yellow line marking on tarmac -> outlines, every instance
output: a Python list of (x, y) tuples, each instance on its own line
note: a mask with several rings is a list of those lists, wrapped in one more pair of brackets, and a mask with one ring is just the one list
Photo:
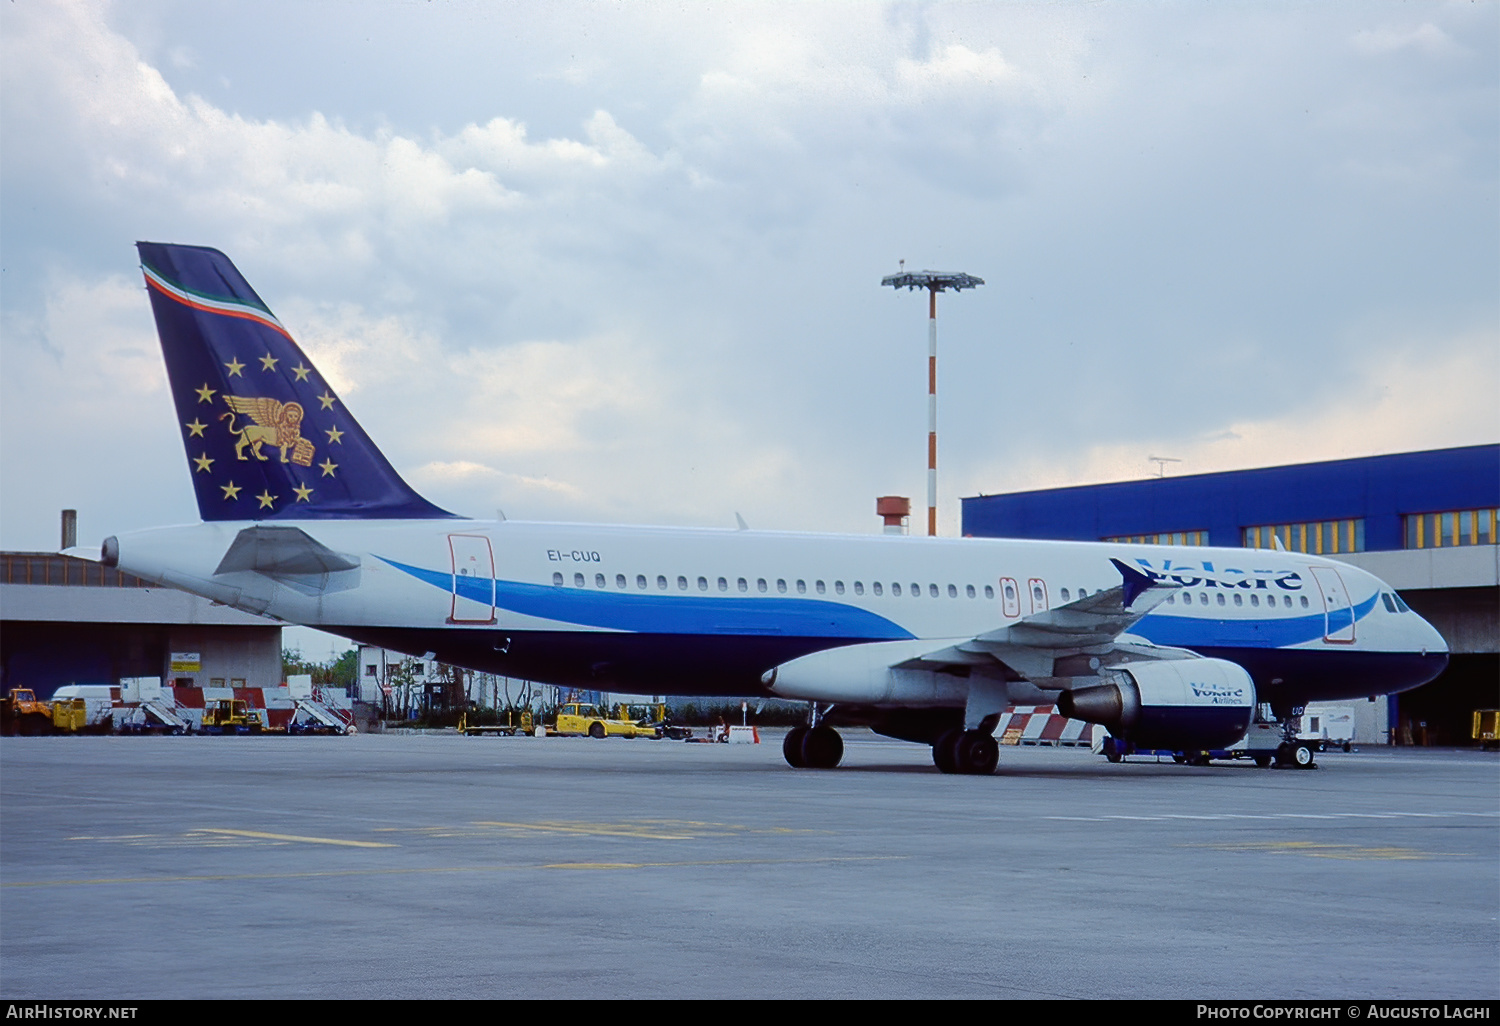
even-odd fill
[(1237, 852), (1261, 852), (1273, 854), (1295, 854), (1310, 857), (1343, 860), (1424, 860), (1436, 857), (1466, 857), (1467, 853), (1435, 853), (1394, 846), (1363, 846), (1310, 841), (1239, 842), (1187, 845), (1182, 847), (1202, 847), (1220, 851)]
[(765, 834), (780, 835), (829, 833), (824, 831), (783, 828), (754, 828), (738, 824), (664, 819), (644, 819), (619, 823), (603, 823), (579, 821), (549, 821), (527, 822), (501, 821), (472, 821), (466, 826), (389, 827), (376, 828), (377, 832), (396, 832), (417, 834), (429, 837), (459, 837), (480, 836), (497, 830), (523, 834), (560, 834), (671, 840), (686, 840), (710, 837), (728, 837), (743, 834)]
[(213, 828), (200, 828), (190, 833), (203, 833), (270, 840), (369, 848), (387, 848), (400, 846), (390, 843), (348, 840), (295, 835), (290, 835), (233, 829)]
[(699, 860), (641, 863), (579, 863), (339, 870), (279, 873), (191, 875), (56, 880), (2, 883), (0, 889), (30, 889), (54, 887), (135, 884), (185, 883), (340, 878), (362, 876), (386, 876), (530, 871), (541, 870), (688, 868), (694, 867), (803, 865), (906, 860), (912, 856), (891, 855), (887, 856), (843, 856), (794, 859), (751, 859)]
[(649, 839), (682, 840), (694, 839), (695, 834), (690, 832), (660, 832), (660, 827), (649, 827), (644, 824), (565, 823), (552, 821), (532, 823), (489, 821), (475, 821), (474, 826), (493, 827), (541, 832), (575, 834), (595, 836), (619, 836)]

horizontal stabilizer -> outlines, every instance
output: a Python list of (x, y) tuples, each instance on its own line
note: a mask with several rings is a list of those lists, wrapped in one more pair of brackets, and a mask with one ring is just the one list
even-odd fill
[(334, 552), (297, 527), (260, 525), (240, 531), (215, 570), (215, 575), (245, 571), (257, 572), (270, 577), (323, 574), (355, 569), (360, 565), (359, 558)]

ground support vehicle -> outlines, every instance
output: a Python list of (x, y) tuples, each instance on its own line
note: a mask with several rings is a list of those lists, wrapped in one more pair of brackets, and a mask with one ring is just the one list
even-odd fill
[(591, 704), (571, 702), (561, 705), (555, 723), (547, 728), (548, 736), (580, 736), (585, 735), (598, 739), (614, 736), (632, 738), (642, 737), (655, 739), (661, 736), (655, 727), (641, 724), (631, 720), (617, 718)]
[(242, 699), (216, 699), (205, 706), (202, 719), (202, 734), (260, 734), (266, 729), (259, 710), (250, 708), (248, 702)]
[(1473, 711), (1472, 736), (1475, 741), (1479, 742), (1484, 750), (1494, 750), (1500, 746), (1500, 710), (1491, 709)]
[(635, 721), (638, 726), (654, 730), (657, 737), (674, 740), (687, 740), (695, 736), (691, 728), (672, 723), (665, 703), (622, 705), (616, 707), (617, 719)]
[(1175, 763), (1206, 767), (1213, 760), (1233, 760), (1249, 758), (1260, 768), (1279, 767), (1306, 769), (1316, 768), (1314, 753), (1323, 750), (1321, 742), (1296, 737), (1285, 741), (1286, 730), (1284, 724), (1265, 722), (1252, 723), (1248, 736), (1229, 748), (1188, 751), (1138, 748), (1130, 742), (1108, 735), (1103, 738), (1100, 751), (1111, 762), (1117, 763), (1130, 754), (1172, 758)]
[(26, 688), (14, 688), (6, 697), (4, 703), (0, 705), (0, 731), (9, 736), (36, 736), (54, 733), (52, 704), (37, 699), (33, 690)]
[(502, 735), (500, 736), (530, 735), (533, 731), (533, 717), (530, 708), (523, 710), (519, 718), (515, 717), (514, 710), (507, 710), (506, 724), (489, 725), (469, 724), (467, 711), (461, 715), (458, 725), (459, 732), (467, 736)]

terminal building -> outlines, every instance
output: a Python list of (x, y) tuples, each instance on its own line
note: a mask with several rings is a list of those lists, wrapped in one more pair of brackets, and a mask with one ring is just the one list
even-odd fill
[(1500, 548), (1497, 544), (1497, 510), (1500, 506), (1500, 445), (1475, 446), (1229, 472), (1169, 477), (966, 498), (962, 500), (962, 532), (967, 536), (1261, 548), (1274, 547), (1327, 556), (1359, 566), (1386, 581), (1448, 640), (1452, 656), (1446, 673), (1423, 687), (1388, 698), (1383, 739), (1399, 744), (1468, 744), (1474, 710), (1500, 708)]

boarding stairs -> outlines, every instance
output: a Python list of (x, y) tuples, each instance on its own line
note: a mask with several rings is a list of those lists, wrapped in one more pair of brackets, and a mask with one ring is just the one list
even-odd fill
[(170, 705), (165, 698), (157, 697), (144, 700), (138, 706), (148, 723), (155, 721), (155, 723), (177, 732), (188, 732), (191, 728), (190, 722), (178, 712), (181, 708), (173, 698)]

